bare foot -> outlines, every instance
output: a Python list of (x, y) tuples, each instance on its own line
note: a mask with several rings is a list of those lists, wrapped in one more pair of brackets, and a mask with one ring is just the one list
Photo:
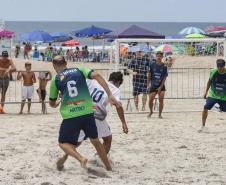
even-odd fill
[(61, 157), (63, 158), (59, 158), (56, 164), (57, 165), (57, 169), (60, 171), (62, 171), (64, 167), (64, 164), (67, 159), (67, 157)]
[(88, 161), (88, 159), (84, 158), (80, 161), (80, 163), (82, 168), (86, 168), (86, 165)]
[(19, 114), (23, 114), (24, 113), (20, 111)]
[(151, 118), (151, 117), (153, 113), (154, 112), (150, 112), (147, 117), (150, 118)]
[(142, 107), (142, 111), (145, 111), (145, 107)]
[(160, 115), (159, 114), (159, 119), (163, 119), (164, 118)]

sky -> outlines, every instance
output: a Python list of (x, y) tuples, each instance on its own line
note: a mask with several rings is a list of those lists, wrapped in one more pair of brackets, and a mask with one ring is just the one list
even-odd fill
[(7, 21), (82, 21), (93, 21), (132, 22), (226, 22), (226, 0), (160, 0), (88, 0), (0, 0), (0, 19)]

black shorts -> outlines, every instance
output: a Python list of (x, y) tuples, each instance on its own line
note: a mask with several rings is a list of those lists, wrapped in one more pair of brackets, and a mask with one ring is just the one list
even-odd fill
[(73, 118), (68, 119), (64, 119), (62, 122), (59, 133), (59, 140), (58, 138), (59, 143), (67, 143), (71, 144), (76, 145), (79, 137), (80, 131), (83, 130), (85, 134), (86, 137), (94, 139), (98, 138), (98, 134), (94, 116), (93, 112), (92, 114), (90, 114)]
[[(158, 90), (157, 89), (159, 88), (153, 88), (152, 86), (149, 90), (149, 94), (150, 93), (156, 92), (156, 94)], [(161, 90), (162, 91), (166, 91), (165, 85), (164, 85)]]
[(3, 93), (4, 91), (4, 94), (7, 90), (9, 85), (9, 81), (10, 81), (9, 77), (4, 77), (6, 78), (0, 78), (0, 91), (1, 89)]
[(134, 83), (133, 86), (133, 96), (138, 96), (140, 94), (147, 94), (148, 90), (147, 92), (147, 85), (145, 84), (140, 84)]
[(217, 102), (219, 104), (220, 108), (221, 111), (226, 112), (226, 101), (221, 100), (209, 97), (206, 99), (206, 102), (204, 106), (204, 108), (209, 110), (212, 109), (212, 108)]
[(40, 92), (41, 96), (41, 100), (44, 101), (45, 101), (46, 97), (46, 90), (41, 90)]

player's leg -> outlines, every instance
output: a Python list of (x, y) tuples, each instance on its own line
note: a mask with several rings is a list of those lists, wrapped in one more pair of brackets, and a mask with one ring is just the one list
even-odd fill
[(208, 116), (208, 110), (212, 109), (212, 108), (217, 102), (217, 100), (213, 98), (208, 97), (206, 100), (206, 102), (204, 106), (204, 108), (202, 114), (202, 127), (205, 127), (207, 118)]
[(21, 103), (21, 105), (19, 114), (23, 114), (23, 110), (25, 103), (26, 100), (22, 100)]
[(82, 130), (83, 130), (86, 136), (90, 138), (90, 142), (92, 143), (95, 148), (97, 152), (97, 153), (101, 159), (105, 166), (107, 170), (111, 170), (111, 167), (109, 162), (107, 156), (104, 146), (101, 143), (98, 138), (98, 134), (96, 125), (94, 116), (93, 114), (89, 114), (89, 115), (84, 116), (83, 122), (83, 126)]
[(4, 105), (6, 93), (9, 85), (9, 80), (7, 77), (6, 79), (2, 79), (1, 82), (2, 83), (1, 86), (2, 87), (1, 90), (2, 90), (1, 93), (1, 113), (5, 113), (3, 107), (4, 109)]
[(106, 120), (105, 118), (105, 120), (101, 120), (95, 119), (96, 123), (97, 130), (98, 134), (98, 138), (102, 138), (103, 139), (103, 143), (106, 153), (108, 154), (110, 150), (112, 141), (112, 135), (110, 127)]
[(107, 154), (104, 147), (101, 143), (98, 138), (96, 139), (92, 139), (90, 138), (91, 143), (92, 143), (95, 148), (97, 152), (97, 153), (101, 159), (105, 166), (107, 170), (112, 170), (112, 169), (108, 160), (107, 155)]
[(143, 93), (142, 98), (142, 111), (145, 111), (146, 104), (147, 98), (147, 94), (145, 93)]
[(137, 112), (139, 110), (138, 105), (139, 103), (139, 99), (138, 95), (135, 95), (134, 98), (134, 102), (136, 110)]
[[(57, 168), (59, 171), (63, 170), (64, 166), (64, 164), (68, 158), (69, 155), (65, 153), (63, 157), (59, 158), (57, 161)], [(81, 142), (77, 144), (74, 146), (76, 148), (80, 146)]]
[(30, 113), (31, 104), (31, 100), (34, 92), (34, 86), (29, 86), (28, 88), (27, 86), (27, 91), (28, 105), (28, 113)]
[(39, 87), (37, 90), (36, 88), (37, 95), (38, 93), (39, 101), (41, 101), (41, 91)]
[(164, 105), (164, 101), (165, 91), (161, 91), (158, 96), (159, 96), (159, 116), (160, 120), (162, 117), (162, 113)]
[[(60, 148), (64, 151), (66, 155), (69, 155), (73, 157), (79, 161), (82, 168), (86, 167), (86, 164), (88, 160), (79, 153), (74, 146), (77, 144), (78, 137), (80, 132), (82, 123), (81, 122), (80, 117), (75, 117), (77, 118), (72, 118), (64, 120), (63, 121), (60, 128), (59, 137), (59, 144)], [(59, 168), (59, 166), (61, 165), (57, 164)]]
[(103, 143), (106, 153), (108, 154), (111, 148), (112, 139), (112, 135), (106, 137), (102, 137), (103, 141)]
[(139, 101), (139, 96), (138, 98), (139, 93), (138, 84), (137, 83), (133, 83), (133, 90), (134, 102), (136, 111), (140, 110), (138, 109)]
[(28, 112), (27, 110), (28, 114), (30, 113), (31, 103), (31, 99), (28, 99)]
[(151, 117), (153, 113), (153, 110), (154, 100), (157, 93), (154, 89), (151, 88), (150, 90), (149, 99), (149, 106), (150, 112), (148, 116), (149, 117)]

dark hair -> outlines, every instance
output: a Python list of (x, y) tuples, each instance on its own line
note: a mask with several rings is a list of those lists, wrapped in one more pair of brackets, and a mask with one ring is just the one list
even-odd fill
[(52, 62), (54, 63), (52, 64), (59, 65), (65, 65), (66, 63), (66, 62), (65, 58), (59, 55), (58, 55), (54, 57)]
[(163, 56), (163, 52), (159, 51), (157, 51), (156, 54), (157, 56), (159, 54)]
[(120, 82), (121, 85), (123, 81), (123, 76), (122, 72), (118, 71), (119, 72), (112, 72), (109, 77), (109, 81), (111, 81), (116, 82), (114, 83)]
[(221, 59), (217, 59), (216, 63), (221, 63), (225, 65), (225, 60)]

